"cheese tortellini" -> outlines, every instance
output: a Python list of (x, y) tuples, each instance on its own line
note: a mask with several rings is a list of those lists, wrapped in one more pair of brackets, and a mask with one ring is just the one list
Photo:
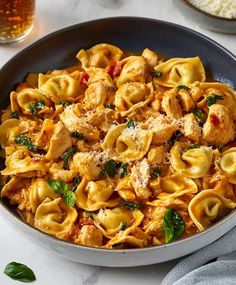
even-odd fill
[[(10, 93), (10, 105), (2, 112), (0, 128), (1, 181), (2, 185), (0, 197), (8, 200), (26, 222), (43, 232), (55, 237), (80, 245), (108, 249), (140, 248), (160, 245), (190, 236), (211, 226), (236, 208), (236, 150), (235, 137), (236, 105), (235, 92), (232, 88), (221, 82), (207, 82), (205, 69), (199, 57), (177, 58), (167, 59), (157, 51), (146, 48), (139, 54), (123, 50), (111, 44), (102, 43), (79, 51), (76, 56), (78, 61), (75, 65), (61, 69), (49, 70), (45, 73), (28, 73), (25, 82), (17, 84), (16, 89)], [(169, 240), (168, 234), (174, 227), (179, 233)]]

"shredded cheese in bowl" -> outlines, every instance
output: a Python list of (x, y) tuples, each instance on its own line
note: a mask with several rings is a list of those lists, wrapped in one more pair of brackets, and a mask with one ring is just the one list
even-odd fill
[(234, 19), (236, 19), (236, 0), (189, 0), (187, 1), (198, 8), (203, 11), (213, 15), (225, 18)]

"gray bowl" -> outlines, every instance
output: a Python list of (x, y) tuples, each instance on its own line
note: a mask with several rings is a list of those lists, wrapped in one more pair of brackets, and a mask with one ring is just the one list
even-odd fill
[(206, 29), (219, 32), (231, 34), (236, 34), (236, 19), (232, 19), (216, 16), (203, 11), (190, 3), (186, 0), (173, 0), (173, 3), (188, 20), (193, 21), (199, 26)]

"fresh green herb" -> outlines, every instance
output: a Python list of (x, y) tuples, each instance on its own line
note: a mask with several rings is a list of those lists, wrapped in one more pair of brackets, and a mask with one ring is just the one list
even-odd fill
[(211, 94), (211, 95), (207, 97), (206, 102), (207, 102), (207, 106), (209, 107), (214, 104), (219, 100), (223, 100), (224, 98), (223, 96), (215, 94)]
[(123, 231), (127, 229), (127, 223), (125, 222), (121, 222), (121, 223), (118, 228), (118, 231)]
[(152, 180), (153, 179), (154, 179), (161, 175), (162, 171), (162, 168), (158, 166), (154, 168), (153, 168), (150, 175)]
[(18, 119), (19, 119), (19, 116), (18, 111), (13, 111), (11, 114), (11, 118)]
[(180, 90), (184, 90), (189, 91), (190, 89), (188, 86), (184, 85), (179, 85), (176, 87)]
[(15, 262), (10, 262), (12, 263), (7, 264), (4, 270), (4, 273), (11, 278), (18, 281), (25, 282), (32, 282), (36, 280), (35, 274), (34, 273), (30, 268), (23, 264)]
[(76, 150), (73, 148), (69, 148), (67, 152), (65, 154), (63, 158), (65, 168), (66, 167), (68, 167), (68, 162), (69, 158), (73, 156), (75, 154)]
[(165, 239), (166, 243), (169, 243), (174, 241), (180, 237), (184, 231), (185, 229), (185, 224), (183, 219), (176, 209), (167, 209), (165, 212), (163, 222), (163, 226), (165, 234)]
[(127, 175), (128, 171), (128, 163), (122, 163), (119, 170), (119, 174), (120, 178), (123, 178)]
[(206, 113), (202, 110), (198, 108), (195, 108), (192, 112), (198, 122), (200, 126), (203, 126), (207, 118), (207, 117)]
[(91, 220), (94, 220), (94, 218), (91, 212), (87, 211), (84, 211), (83, 214), (84, 216)]
[(52, 179), (53, 180), (48, 180), (48, 183), (53, 190), (57, 193), (61, 194), (62, 195), (64, 200), (66, 204), (72, 207), (73, 207), (76, 201), (76, 197), (73, 191), (69, 190), (68, 191), (68, 186), (64, 181), (60, 180)]
[(121, 206), (126, 209), (128, 209), (132, 211), (138, 210), (143, 207), (139, 204), (134, 202), (130, 202), (123, 200), (122, 201)]
[(16, 137), (15, 136), (15, 141), (16, 143), (27, 147), (29, 151), (35, 152), (36, 153), (40, 153), (44, 152), (43, 148), (40, 147), (33, 144), (32, 143), (32, 139), (24, 134), (28, 133), (26, 132), (21, 134)]
[(69, 190), (65, 192), (63, 196), (65, 202), (68, 206), (73, 207), (75, 205), (76, 199), (75, 193), (72, 191)]
[(153, 77), (159, 78), (163, 76), (163, 72), (156, 70), (158, 71), (155, 71), (152, 73)]
[(109, 104), (105, 104), (105, 108), (114, 109), (115, 109), (115, 105), (111, 103), (107, 103)]
[(192, 144), (194, 145), (189, 145), (185, 147), (184, 152), (189, 151), (187, 150), (193, 149), (200, 148), (200, 145), (198, 144)]
[(72, 134), (72, 136), (79, 139), (80, 140), (85, 140), (85, 138), (83, 134), (77, 131), (74, 131)]
[(69, 100), (60, 100), (62, 101), (58, 101), (60, 102), (57, 104), (62, 105), (63, 109), (64, 108), (72, 104), (73, 103)]
[(137, 126), (137, 122), (133, 121), (134, 120), (129, 119), (126, 124), (128, 128), (135, 128)]
[(81, 178), (78, 176), (73, 179), (73, 184), (74, 184), (71, 190), (73, 192), (74, 192), (78, 189), (77, 188), (81, 181)]
[(37, 101), (36, 101), (29, 104), (28, 107), (31, 111), (32, 114), (36, 117), (40, 119), (42, 119), (42, 118), (39, 114), (38, 116), (38, 112), (44, 108), (45, 106), (45, 101), (41, 100)]
[(101, 173), (102, 175), (106, 175), (111, 178), (112, 178), (116, 175), (117, 167), (119, 164), (119, 163), (111, 159), (112, 160), (108, 160), (104, 163)]
[(166, 143), (166, 145), (168, 149), (172, 147), (174, 144), (179, 138), (182, 134), (179, 130), (177, 130)]

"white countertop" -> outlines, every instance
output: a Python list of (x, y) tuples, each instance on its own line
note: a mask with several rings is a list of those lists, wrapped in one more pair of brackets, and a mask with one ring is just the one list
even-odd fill
[[(65, 260), (57, 256), (45, 249), (33, 243), (19, 233), (0, 216), (0, 284), (5, 285), (20, 284), (4, 275), (3, 271), (6, 264), (12, 261), (20, 262), (26, 264), (33, 269), (38, 280), (32, 284), (39, 285), (49, 285), (47, 284), (68, 285), (96, 285), (145, 284), (145, 285), (152, 284), (158, 285), (170, 269), (175, 265), (177, 261), (168, 262), (160, 265), (161, 264), (136, 268), (122, 268), (116, 269), (91, 266), (79, 264)], [(216, 33), (201, 29), (194, 23), (188, 22), (173, 5), (172, 1), (168, 0), (64, 0), (37, 0), (37, 13), (34, 30), (23, 42), (10, 45), (0, 46), (0, 67), (16, 53), (37, 39), (55, 30), (77, 23), (94, 19), (115, 16), (138, 16), (154, 18), (180, 24), (200, 32), (215, 40), (236, 55), (236, 36)]]

